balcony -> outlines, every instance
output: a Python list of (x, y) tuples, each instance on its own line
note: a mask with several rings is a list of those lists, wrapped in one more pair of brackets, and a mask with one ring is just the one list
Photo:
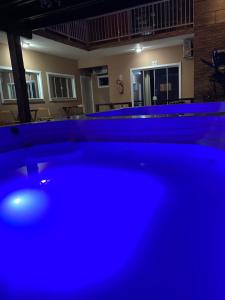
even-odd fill
[(193, 26), (193, 0), (161, 0), (163, 1), (152, 2), (148, 4), (120, 11), (83, 20), (80, 20), (53, 26), (46, 29), (46, 32), (52, 33), (71, 41), (77, 42), (88, 48), (93, 48), (100, 44), (122, 41), (145, 37), (149, 38), (164, 32), (172, 32)]

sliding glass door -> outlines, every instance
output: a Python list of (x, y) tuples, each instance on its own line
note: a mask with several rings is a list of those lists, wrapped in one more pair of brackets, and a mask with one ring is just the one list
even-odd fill
[(179, 69), (178, 65), (177, 66), (161, 67), (148, 69), (138, 70), (133, 71), (133, 90), (134, 106), (144, 106), (157, 105), (168, 104), (173, 101), (178, 99), (180, 94)]
[(135, 107), (140, 106), (144, 106), (144, 90), (143, 77), (143, 73), (145, 72), (137, 70), (139, 71), (133, 71), (132, 77), (132, 87), (133, 91), (134, 105)]
[(155, 103), (153, 104), (162, 104), (167, 103), (168, 95), (168, 89), (167, 72), (167, 68), (162, 68), (158, 69), (155, 69), (155, 84), (154, 101)]
[(179, 68), (177, 67), (170, 67), (172, 68), (168, 68), (168, 101), (173, 101), (180, 98), (179, 95), (180, 84), (179, 79)]
[(144, 94), (143, 92), (144, 98), (144, 104), (145, 106), (149, 106), (153, 104), (152, 101), (152, 100), (154, 96), (155, 83), (154, 70), (145, 70), (143, 73), (144, 79), (143, 86)]

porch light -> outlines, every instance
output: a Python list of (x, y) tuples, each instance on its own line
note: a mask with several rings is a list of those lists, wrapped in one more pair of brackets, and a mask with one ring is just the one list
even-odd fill
[(143, 51), (143, 47), (142, 47), (139, 45), (137, 45), (136, 50), (135, 48), (136, 53), (141, 53)]

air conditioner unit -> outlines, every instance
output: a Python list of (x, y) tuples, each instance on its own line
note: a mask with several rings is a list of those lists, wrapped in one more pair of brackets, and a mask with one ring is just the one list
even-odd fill
[(193, 50), (193, 39), (191, 38), (187, 38), (189, 39), (185, 39), (183, 43), (183, 57), (186, 58), (193, 58), (194, 55)]
[(98, 75), (96, 76), (101, 75), (107, 75), (108, 73), (108, 68), (106, 67), (100, 67), (93, 69), (93, 75)]

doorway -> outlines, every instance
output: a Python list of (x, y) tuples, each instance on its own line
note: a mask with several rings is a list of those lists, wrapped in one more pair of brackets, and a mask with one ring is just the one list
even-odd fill
[(81, 77), (80, 75), (81, 89), (82, 97), (84, 108), (84, 110), (86, 114), (90, 114), (95, 112), (94, 102), (93, 91), (92, 80), (91, 76), (86, 75), (82, 75)]
[(167, 104), (181, 98), (181, 67), (179, 63), (175, 65), (168, 65), (152, 67), (133, 69), (131, 71), (131, 80), (132, 98), (134, 106), (143, 106), (160, 105)]

